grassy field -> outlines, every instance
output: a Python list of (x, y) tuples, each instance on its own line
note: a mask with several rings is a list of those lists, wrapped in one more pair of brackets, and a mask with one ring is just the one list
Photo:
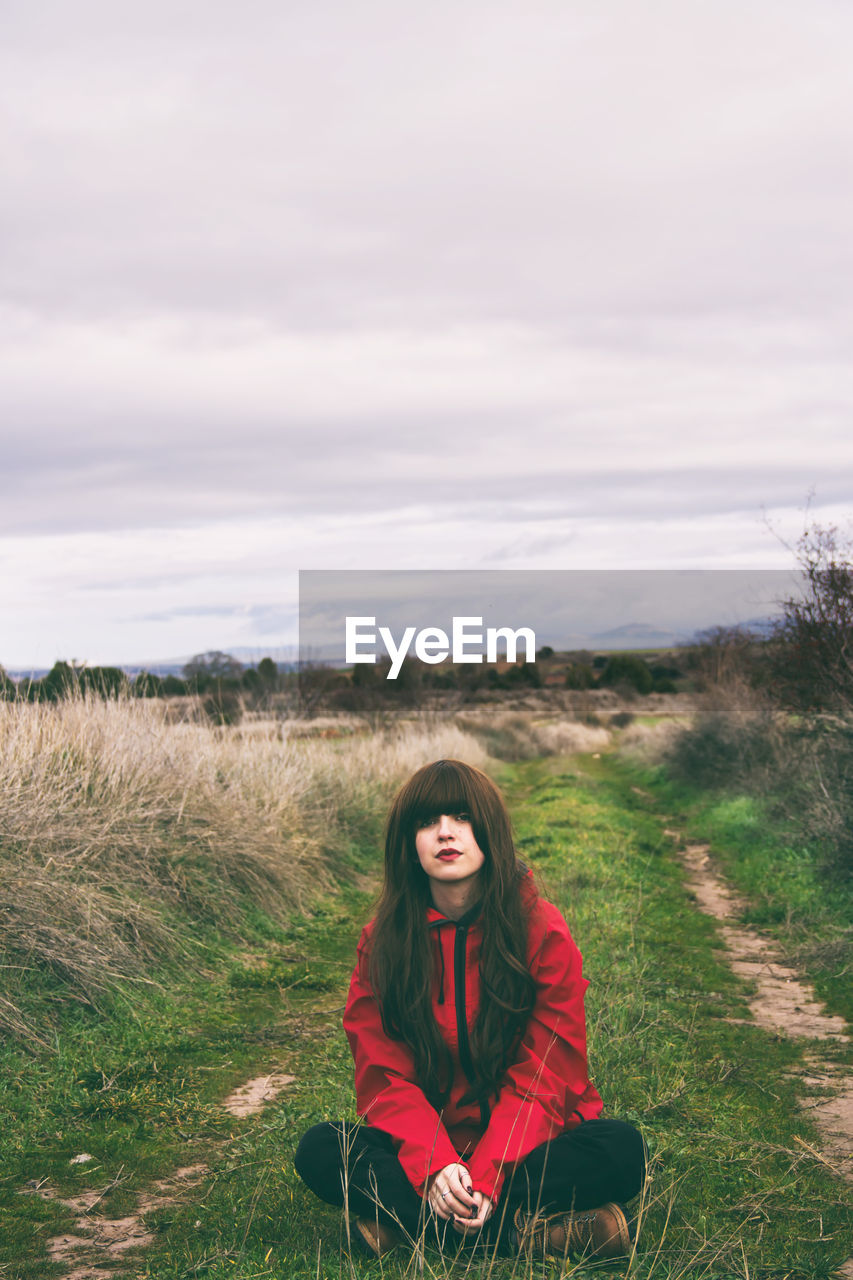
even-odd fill
[[(346, 803), (340, 779), (327, 760), (317, 772), (327, 780), (328, 849), (323, 854), (323, 822), (303, 828), (317, 855), (318, 892), (304, 891), (307, 910), (290, 916), (272, 909), (274, 889), (240, 898), (240, 924), (212, 912), (194, 924), (191, 956), (154, 957), (138, 974), (112, 981), (108, 1002), (81, 998), (79, 987), (48, 974), (61, 998), (50, 1000), (43, 965), (15, 988), (17, 1015), (37, 1036), (8, 1038), (0, 1062), (0, 1276), (36, 1280), (73, 1271), (48, 1262), (46, 1241), (74, 1228), (76, 1214), (58, 1202), (90, 1188), (102, 1194), (95, 1212), (114, 1221), (135, 1212), (144, 1193), (176, 1169), (204, 1164), (204, 1176), (144, 1217), (154, 1239), (138, 1255), (112, 1256), (110, 1270), (165, 1280), (189, 1277), (288, 1278), (465, 1274), (466, 1266), (426, 1249), (421, 1259), (395, 1254), (379, 1263), (348, 1256), (339, 1213), (314, 1201), (293, 1172), (292, 1155), (301, 1132), (318, 1119), (352, 1113), (351, 1064), (339, 1021), (358, 931), (370, 912), (379, 868), (379, 825), (390, 781), (367, 768), (382, 744), (355, 750), (372, 787), (349, 827), (335, 825), (331, 789)], [(500, 767), (499, 778), (513, 810), (521, 853), (566, 915), (585, 956), (591, 1069), (609, 1112), (640, 1125), (652, 1150), (652, 1175), (639, 1250), (629, 1273), (643, 1280), (827, 1277), (853, 1251), (846, 1191), (812, 1152), (818, 1137), (798, 1107), (793, 1069), (806, 1049), (734, 1020), (748, 1017), (744, 988), (720, 961), (713, 924), (694, 909), (665, 828), (675, 797), (636, 792), (636, 777), (610, 757), (573, 763), (561, 757)], [(236, 1121), (220, 1105), (233, 1085), (276, 1069), (295, 1077), (278, 1099), (257, 1116)], [(469, 1275), (548, 1277), (548, 1267), (484, 1259), (466, 1264)], [(428, 744), (398, 749), (396, 770), (409, 771)], [(177, 930), (181, 904), (170, 900), (163, 916)], [(352, 745), (332, 746), (340, 774)], [(102, 1252), (87, 1261), (106, 1266)]]
[(668, 777), (664, 769), (623, 762), (619, 771), (625, 780), (655, 794), (657, 806), (668, 812), (690, 840), (710, 842), (717, 865), (748, 904), (742, 921), (777, 940), (786, 961), (807, 975), (830, 1010), (853, 1024), (853, 883), (847, 878), (820, 875), (814, 855), (778, 810), (774, 797), (735, 792), (730, 788), (708, 791)]

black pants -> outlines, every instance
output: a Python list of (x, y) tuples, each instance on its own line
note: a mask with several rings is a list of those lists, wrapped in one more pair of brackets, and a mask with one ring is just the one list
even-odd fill
[[(592, 1209), (613, 1200), (622, 1204), (640, 1192), (645, 1178), (645, 1144), (639, 1132), (627, 1123), (610, 1119), (589, 1120), (535, 1149), (508, 1172), (498, 1210), (484, 1233), (489, 1239), (505, 1238), (515, 1210), (522, 1204), (528, 1212)], [(420, 1232), (425, 1218), (424, 1204), (407, 1179), (389, 1136), (370, 1125), (341, 1122), (323, 1122), (309, 1129), (300, 1142), (295, 1157), (296, 1170), (312, 1192), (327, 1203), (342, 1207), (346, 1200), (351, 1214), (401, 1226), (414, 1240)]]

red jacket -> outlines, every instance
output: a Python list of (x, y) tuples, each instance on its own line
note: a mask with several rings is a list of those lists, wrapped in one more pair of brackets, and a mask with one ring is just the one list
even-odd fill
[(455, 922), (431, 907), (428, 914), (435, 955), (432, 1002), (437, 1024), (452, 1056), (454, 1075), (449, 1099), (439, 1116), (417, 1082), (412, 1053), (405, 1044), (387, 1037), (367, 973), (373, 921), (363, 930), (344, 1015), (344, 1026), (354, 1058), (358, 1115), (394, 1138), (405, 1174), (420, 1195), (431, 1174), (462, 1158), (471, 1175), (473, 1187), (497, 1202), (506, 1167), (525, 1158), (536, 1146), (602, 1112), (602, 1101), (588, 1078), (583, 994), (588, 984), (582, 973), (582, 957), (559, 910), (538, 898), (532, 911), (528, 945), (528, 967), (537, 984), (537, 998), (524, 1035), (486, 1117), (477, 1102), (465, 1105), (460, 1101), (471, 1085), (463, 1068), (479, 1002), (479, 957), (483, 931), (477, 918), (470, 915)]

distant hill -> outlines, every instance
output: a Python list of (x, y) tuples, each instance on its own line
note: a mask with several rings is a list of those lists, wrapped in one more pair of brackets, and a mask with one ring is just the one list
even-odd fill
[(667, 648), (688, 642), (689, 634), (642, 623), (629, 623), (605, 631), (590, 637), (589, 647), (607, 649), (647, 648)]

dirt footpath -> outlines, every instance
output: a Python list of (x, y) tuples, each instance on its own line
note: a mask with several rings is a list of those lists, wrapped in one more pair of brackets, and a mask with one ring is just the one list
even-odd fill
[[(172, 1175), (154, 1183), (150, 1190), (140, 1193), (136, 1213), (120, 1218), (110, 1218), (96, 1212), (97, 1207), (111, 1188), (87, 1190), (72, 1198), (61, 1198), (48, 1182), (34, 1183), (24, 1190), (48, 1200), (56, 1200), (77, 1214), (73, 1232), (54, 1237), (46, 1242), (50, 1260), (68, 1266), (60, 1280), (111, 1280), (128, 1251), (143, 1249), (153, 1241), (153, 1235), (144, 1224), (145, 1216), (154, 1210), (185, 1199), (186, 1193), (199, 1185), (210, 1171), (206, 1163), (198, 1163), (174, 1171)], [(257, 1113), (296, 1078), (291, 1075), (275, 1071), (245, 1082), (226, 1097), (221, 1104), (225, 1111), (238, 1118), (244, 1118)], [(71, 1163), (79, 1163), (91, 1157), (78, 1156)]]
[[(783, 963), (773, 944), (738, 921), (745, 905), (714, 868), (708, 844), (682, 844), (680, 833), (669, 829), (664, 832), (677, 843), (679, 855), (688, 871), (688, 884), (701, 910), (720, 922), (720, 932), (726, 948), (728, 961), (734, 972), (754, 985), (754, 993), (749, 1003), (754, 1022), (776, 1034), (816, 1041), (850, 1043), (845, 1020), (827, 1013), (809, 984), (794, 970)], [(821, 1135), (820, 1150), (808, 1149), (840, 1177), (853, 1183), (853, 1075), (843, 1067), (824, 1059), (817, 1048), (808, 1055), (803, 1081), (816, 1095), (805, 1100), (802, 1107), (811, 1115)], [(853, 1257), (836, 1274), (853, 1280)]]

